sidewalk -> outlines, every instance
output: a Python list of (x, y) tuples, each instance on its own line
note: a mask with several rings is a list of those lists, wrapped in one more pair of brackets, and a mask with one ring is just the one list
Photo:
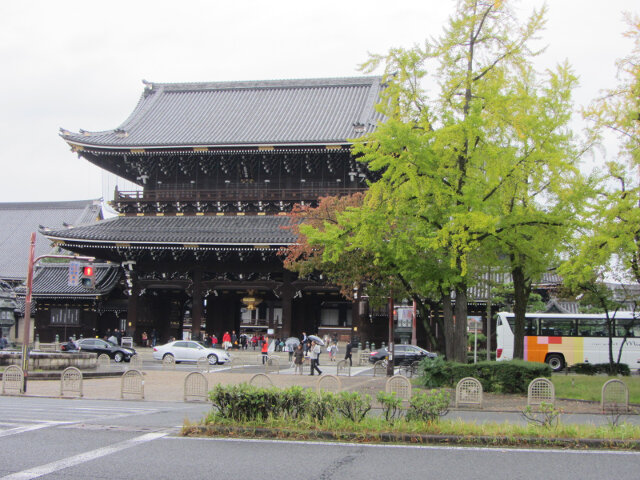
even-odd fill
[[(194, 364), (180, 364), (176, 370), (144, 369), (151, 364), (160, 366), (160, 361), (152, 360), (152, 348), (137, 348), (138, 354), (142, 357), (143, 363), (145, 400), (181, 402), (184, 396), (184, 380), (189, 373), (197, 370)], [(214, 366), (205, 375), (210, 389), (217, 384), (227, 385), (231, 384), (248, 383), (254, 374), (263, 372), (259, 353), (251, 350), (243, 352), (233, 351), (232, 356), (240, 357), (249, 367)], [(83, 397), (89, 399), (111, 399), (116, 400), (121, 398), (121, 376), (128, 364), (118, 364), (112, 367), (113, 375), (100, 378), (84, 378), (83, 383)], [(350, 377), (339, 376), (343, 390), (359, 392), (370, 395), (374, 401), (378, 392), (385, 390), (387, 377), (372, 377), (371, 366), (356, 367), (354, 362)], [(526, 395), (504, 395), (484, 393), (482, 409), (467, 409), (474, 412), (518, 413), (523, 411), (527, 404)], [(288, 367), (288, 354), (279, 352), (274, 355), (278, 355), (284, 368), (278, 373), (268, 374), (275, 387), (285, 388), (295, 385), (315, 389), (320, 376), (295, 375), (293, 369)], [(36, 396), (59, 397), (60, 381), (30, 378), (28, 382), (27, 395)], [(600, 414), (600, 406), (598, 402), (590, 402), (556, 399), (556, 406), (568, 414)], [(335, 375), (337, 362), (331, 362), (325, 357), (320, 367), (325, 375), (330, 374)]]

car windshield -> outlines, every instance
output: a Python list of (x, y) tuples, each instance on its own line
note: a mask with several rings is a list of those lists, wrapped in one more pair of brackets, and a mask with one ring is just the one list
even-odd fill
[(103, 341), (109, 346), (117, 346), (116, 344), (110, 341), (106, 340), (107, 341)]

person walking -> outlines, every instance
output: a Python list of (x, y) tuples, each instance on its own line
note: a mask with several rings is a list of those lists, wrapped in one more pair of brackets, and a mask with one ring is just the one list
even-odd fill
[(346, 350), (344, 359), (346, 360), (348, 359), (350, 363), (350, 366), (352, 366), (352, 343), (350, 342), (349, 341), (346, 345)]
[(141, 336), (142, 344), (142, 346), (146, 347), (150, 346), (148, 344), (148, 336), (146, 331), (144, 331)]
[(222, 341), (222, 345), (225, 351), (227, 351), (231, 346), (231, 337), (228, 331), (227, 331), (223, 334)]
[(338, 352), (338, 348), (337, 343), (333, 342), (329, 345), (328, 350), (330, 361), (336, 361), (336, 356)]
[(266, 362), (268, 358), (268, 348), (269, 346), (268, 337), (265, 336), (262, 345), (261, 354), (262, 352), (262, 364), (264, 365)]
[(294, 374), (298, 373), (302, 376), (303, 371), (304, 351), (301, 343), (295, 349), (293, 353), (294, 359)]
[(310, 352), (311, 370), (310, 375), (313, 376), (314, 374), (314, 370), (318, 371), (318, 375), (322, 375), (322, 371), (318, 367), (318, 357), (321, 351), (321, 347), (315, 341), (311, 341)]

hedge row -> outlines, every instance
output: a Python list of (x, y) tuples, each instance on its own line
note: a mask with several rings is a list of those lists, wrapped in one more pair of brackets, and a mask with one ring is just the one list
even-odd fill
[[(593, 364), (585, 363), (578, 363), (569, 368), (571, 371), (580, 374), (590, 375), (603, 374), (610, 374), (610, 364), (608, 363)], [(615, 373), (625, 376), (630, 376), (630, 369), (628, 365), (622, 363), (614, 365), (615, 369)]]
[(552, 370), (547, 364), (534, 362), (526, 362), (517, 360), (511, 361), (489, 362), (485, 361), (474, 364), (464, 364), (444, 361), (441, 357), (433, 359), (424, 359), (420, 366), (421, 370), (420, 381), (425, 386), (431, 388), (448, 386), (453, 388), (462, 378), (471, 377), (478, 379), (481, 383), (485, 392), (510, 393), (526, 393), (530, 382), (534, 379), (540, 377), (551, 377)]
[[(299, 386), (294, 386), (282, 390), (274, 388), (260, 388), (248, 384), (230, 385), (218, 385), (208, 393), (213, 404), (215, 415), (225, 419), (237, 421), (262, 421), (271, 417), (285, 418), (293, 420), (305, 417), (320, 421), (333, 416), (341, 417), (356, 423), (361, 421), (372, 408), (370, 395), (362, 395), (358, 392), (343, 391), (335, 394), (330, 392), (317, 393)], [(401, 409), (402, 401), (394, 394), (380, 392), (377, 398), (382, 407), (384, 417), (391, 422), (402, 417), (402, 410), (407, 421), (413, 420), (430, 422), (445, 414), (449, 404), (449, 393), (442, 390), (425, 393), (417, 393), (413, 395), (405, 412)]]

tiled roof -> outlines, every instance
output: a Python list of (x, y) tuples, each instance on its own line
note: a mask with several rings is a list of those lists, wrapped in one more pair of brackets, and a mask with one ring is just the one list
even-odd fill
[[(31, 233), (38, 231), (40, 225), (59, 229), (63, 228), (65, 223), (69, 225), (78, 225), (94, 222), (101, 217), (101, 206), (98, 200), (86, 200), (84, 201), (7, 203), (0, 203), (0, 279), (17, 280), (26, 278), (27, 272)], [(38, 233), (36, 237), (35, 256), (45, 255), (51, 251), (50, 241)]]
[(33, 283), (33, 298), (40, 298), (49, 296), (60, 297), (75, 297), (104, 295), (112, 290), (120, 278), (121, 274), (120, 266), (115, 264), (108, 264), (94, 263), (95, 275), (95, 289), (89, 289), (79, 286), (68, 286), (68, 275), (69, 267), (68, 263), (56, 263), (54, 264), (43, 264), (35, 269)]
[(289, 217), (281, 216), (169, 216), (165, 217), (117, 217), (101, 221), (97, 224), (55, 231), (42, 231), (50, 240), (57, 240), (108, 243), (114, 242), (132, 244), (140, 243), (167, 244), (227, 245), (231, 246), (254, 245), (286, 245), (295, 243), (296, 238), (289, 229), (281, 228), (291, 225)]
[[(282, 145), (302, 145), (347, 143), (347, 139), (356, 137), (372, 130), (382, 117), (373, 109), (379, 98), (381, 77), (341, 78), (204, 83), (184, 83), (170, 84), (145, 82), (146, 87), (134, 111), (119, 128), (106, 131), (72, 133), (62, 129), (62, 137), (69, 142), (86, 146), (120, 148), (139, 147)], [(361, 125), (365, 132), (355, 130), (355, 125)]]

